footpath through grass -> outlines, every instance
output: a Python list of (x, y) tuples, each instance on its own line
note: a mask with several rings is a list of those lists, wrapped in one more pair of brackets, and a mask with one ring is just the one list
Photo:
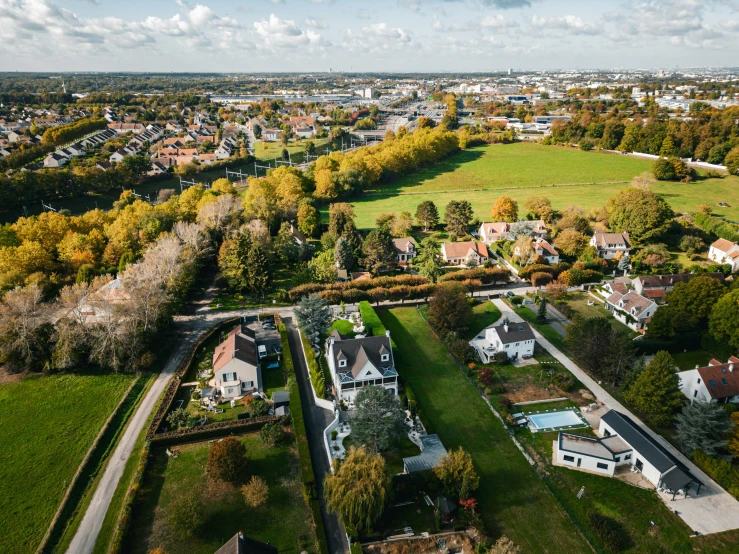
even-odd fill
[(2, 488), (0, 499), (0, 552), (32, 552), (39, 545), (79, 465), (108, 417), (131, 384), (133, 375), (82, 375), (36, 376), (0, 387), (0, 481)]
[(395, 352), (397, 368), (401, 375), (412, 387), (422, 410), (448, 450), (461, 446), (471, 454), (480, 478), (480, 488), (474, 493), (479, 502), (481, 515), (489, 531), (496, 535), (506, 534), (527, 553), (565, 553), (570, 554), (590, 552), (589, 547), (558, 503), (510, 439), (506, 431), (460, 370), (449, 358), (444, 348), (415, 308), (402, 308), (378, 312), (385, 327), (390, 330), (397, 346)]

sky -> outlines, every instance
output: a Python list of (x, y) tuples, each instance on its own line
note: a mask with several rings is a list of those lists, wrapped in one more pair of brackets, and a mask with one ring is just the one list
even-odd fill
[(322, 72), (327, 71), (418, 72), (584, 69), (616, 69), (738, 66), (739, 62), (739, 0), (243, 0), (0, 0), (0, 71), (267, 72)]

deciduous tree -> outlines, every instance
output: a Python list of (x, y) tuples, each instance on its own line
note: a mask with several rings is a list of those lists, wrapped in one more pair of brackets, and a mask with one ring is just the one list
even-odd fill
[(214, 479), (234, 483), (246, 478), (247, 459), (246, 448), (239, 438), (235, 437), (227, 437), (220, 441), (214, 442), (210, 446), (206, 468), (209, 475)]
[(460, 282), (445, 282), (437, 287), (429, 304), (428, 316), (432, 326), (443, 336), (452, 331), (463, 335), (467, 328), (472, 317), (472, 310), (467, 298), (467, 291)]
[(739, 290), (734, 290), (725, 295), (718, 300), (712, 309), (709, 321), (709, 328), (712, 335), (717, 339), (725, 342), (735, 348), (739, 348)]
[(494, 205), (491, 211), (491, 218), (495, 221), (513, 222), (517, 220), (518, 216), (518, 203), (509, 197), (504, 195), (499, 198)]
[(268, 501), (269, 495), (269, 488), (265, 480), (259, 476), (252, 476), (251, 480), (241, 488), (242, 494), (247, 505), (253, 508), (257, 508), (263, 505)]
[(479, 478), (474, 468), (471, 456), (461, 446), (456, 450), (452, 450), (448, 452), (434, 469), (434, 473), (444, 485), (447, 493), (451, 496), (463, 499), (469, 498), (472, 492), (478, 488), (479, 484)]
[(651, 241), (665, 233), (668, 229), (673, 219), (673, 212), (668, 203), (653, 192), (631, 187), (623, 190), (609, 200), (606, 205), (609, 226), (612, 231), (629, 233), (632, 240), (639, 242), (646, 242)]
[(423, 227), (424, 231), (435, 228), (439, 222), (439, 215), (438, 210), (434, 202), (429, 200), (420, 203), (417, 208), (415, 216), (419, 224)]
[(452, 200), (447, 205), (445, 209), (444, 220), (447, 226), (447, 232), (462, 236), (467, 235), (470, 222), (473, 216), (472, 207), (468, 201), (460, 201)]

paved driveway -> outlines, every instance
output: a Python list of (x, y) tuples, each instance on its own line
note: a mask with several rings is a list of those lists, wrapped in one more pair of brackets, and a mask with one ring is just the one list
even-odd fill
[[(607, 406), (628, 416), (691, 471), (705, 485), (701, 489), (700, 495), (671, 501), (671, 496), (658, 493), (669, 509), (677, 511), (679, 516), (692, 529), (701, 534), (715, 533), (739, 528), (739, 502), (727, 492), (668, 442), (650, 429), (587, 374), (534, 329), (536, 340), (544, 347)], [(512, 321), (519, 322), (524, 321), (502, 301), (497, 298), (493, 303)]]

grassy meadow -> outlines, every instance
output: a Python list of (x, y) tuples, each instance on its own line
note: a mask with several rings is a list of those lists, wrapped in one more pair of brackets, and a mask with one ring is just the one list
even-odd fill
[[(528, 143), (517, 143), (508, 145), (490, 145), (474, 147), (459, 153), (439, 164), (372, 191), (351, 201), (357, 215), (357, 225), (361, 228), (374, 228), (376, 215), (384, 212), (415, 211), (417, 205), (426, 200), (434, 200), (443, 215), (443, 207), (451, 200), (469, 200), (477, 217), (483, 220), (488, 219), (493, 203), (502, 195), (510, 195), (521, 204), (531, 196), (547, 196), (557, 210), (576, 204), (586, 210), (603, 206), (608, 199), (623, 188), (627, 187), (634, 176), (651, 169), (652, 161), (632, 157), (600, 152), (584, 152), (572, 149)], [(696, 211), (698, 204), (707, 203), (713, 206), (715, 213), (739, 220), (739, 176), (720, 179), (704, 179), (691, 183), (658, 182), (652, 186), (652, 190), (664, 197), (676, 211)], [(718, 208), (717, 202), (728, 202), (730, 208)]]
[(78, 467), (103, 425), (130, 385), (134, 376), (122, 375), (92, 375), (35, 376), (0, 386), (0, 479), (2, 490), (0, 497), (0, 528), (5, 530), (0, 535), (0, 552), (34, 552), (41, 541)]

